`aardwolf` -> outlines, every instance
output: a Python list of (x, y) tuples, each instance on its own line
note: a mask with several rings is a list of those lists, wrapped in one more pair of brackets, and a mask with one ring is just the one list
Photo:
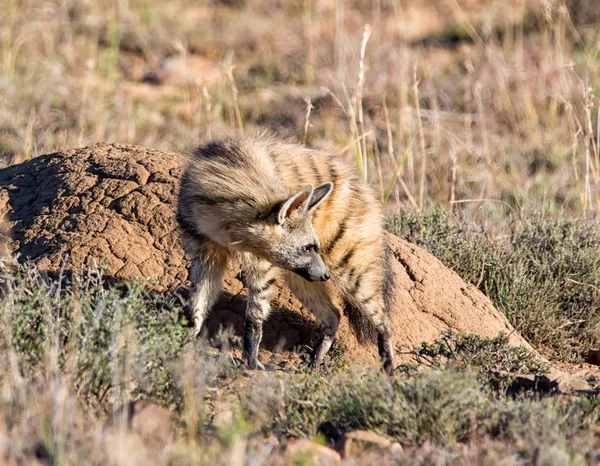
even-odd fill
[(388, 315), (390, 276), (386, 250), (382, 235), (382, 208), (368, 187), (338, 156), (270, 138), (216, 140), (194, 150), (182, 179), (177, 216), (182, 232), (185, 250), (192, 261), (191, 274), (193, 289), (191, 300), (196, 334), (200, 332), (208, 312), (218, 296), (229, 258), (238, 259), (244, 268), (248, 296), (243, 341), (243, 357), (249, 368), (262, 367), (258, 359), (258, 350), (262, 335), (262, 327), (270, 312), (270, 299), (277, 278), (283, 278), (293, 292), (316, 317), (322, 328), (322, 334), (313, 354), (312, 367), (320, 365), (331, 346), (343, 311), (349, 315), (351, 325), (364, 342), (369, 329), (376, 331), (379, 352), (384, 368), (390, 370), (394, 362)]

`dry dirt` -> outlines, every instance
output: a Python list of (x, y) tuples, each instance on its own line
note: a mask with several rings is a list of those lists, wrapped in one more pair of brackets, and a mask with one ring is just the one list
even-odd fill
[[(10, 252), (44, 270), (51, 271), (101, 265), (107, 277), (127, 280), (138, 276), (149, 280), (148, 285), (160, 291), (185, 290), (188, 267), (177, 232), (174, 210), (182, 164), (182, 156), (134, 146), (99, 144), (91, 147), (45, 155), (0, 171), (0, 218), (5, 217), (3, 238)], [(394, 304), (390, 310), (394, 342), (403, 345), (413, 345), (436, 338), (446, 328), (493, 337), (501, 331), (510, 334), (511, 343), (529, 347), (526, 341), (515, 332), (502, 313), (494, 308), (490, 300), (427, 252), (392, 235), (386, 235), (394, 255), (393, 267), (396, 285)], [(311, 316), (283, 286), (275, 298), (273, 315), (265, 325), (264, 350), (283, 349), (286, 353), (311, 340), (316, 330)], [(208, 325), (210, 332), (215, 332), (221, 324), (233, 324), (239, 336), (242, 328), (245, 290), (237, 276), (239, 269), (233, 265), (225, 281), (223, 297), (211, 314)], [(350, 360), (368, 363), (377, 361), (375, 345), (358, 345), (344, 317), (338, 336)]]

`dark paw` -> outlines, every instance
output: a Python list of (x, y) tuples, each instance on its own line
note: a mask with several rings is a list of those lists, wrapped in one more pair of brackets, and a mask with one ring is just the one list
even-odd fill
[(245, 368), (249, 370), (256, 370), (256, 369), (265, 371), (266, 370), (264, 365), (256, 358), (249, 358), (245, 355), (241, 361)]
[(311, 358), (311, 360), (303, 366), (309, 371), (312, 372), (318, 371), (325, 366), (325, 362), (323, 361), (318, 362), (315, 358)]
[(387, 359), (383, 361), (382, 367), (385, 373), (387, 373), (389, 375), (390, 375), (394, 372), (395, 368), (393, 361), (393, 359)]

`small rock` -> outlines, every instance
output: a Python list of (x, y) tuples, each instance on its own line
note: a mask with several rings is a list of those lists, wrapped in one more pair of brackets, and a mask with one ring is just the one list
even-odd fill
[(402, 446), (396, 442), (392, 442), (388, 439), (376, 433), (369, 431), (356, 430), (345, 434), (340, 438), (336, 444), (336, 450), (340, 453), (343, 458), (355, 457), (360, 455), (365, 452), (386, 450), (394, 454), (398, 454), (402, 452)]
[(403, 452), (403, 448), (402, 445), (397, 442), (393, 442), (391, 446), (390, 445), (390, 450), (394, 455), (398, 455), (402, 453)]
[(593, 365), (600, 366), (600, 349), (590, 349), (587, 354), (586, 357), (585, 362)]
[(173, 446), (175, 430), (171, 412), (166, 408), (144, 401), (138, 401), (120, 408), (113, 413), (106, 422), (104, 428), (104, 437), (105, 447), (113, 464), (126, 464), (130, 465), (139, 464), (157, 464), (167, 461)]
[(341, 457), (335, 450), (306, 439), (296, 439), (288, 442), (284, 450), (284, 456), (288, 462), (296, 461), (302, 459), (306, 459), (306, 461), (317, 466), (322, 466), (335, 465), (341, 463)]
[(552, 372), (548, 375), (554, 379), (558, 385), (558, 392), (564, 394), (597, 394), (599, 391), (594, 380), (594, 382), (589, 380), (590, 373), (586, 370), (582, 370), (574, 373), (565, 373), (557, 371)]
[(224, 428), (232, 424), (234, 420), (235, 413), (233, 409), (223, 409), (217, 412), (213, 418), (213, 424), (218, 428)]
[(172, 413), (166, 408), (154, 404), (138, 402), (134, 404), (134, 409), (131, 424), (131, 429), (140, 434), (142, 438), (158, 445), (164, 446), (171, 443), (174, 437), (174, 428), (172, 418)]

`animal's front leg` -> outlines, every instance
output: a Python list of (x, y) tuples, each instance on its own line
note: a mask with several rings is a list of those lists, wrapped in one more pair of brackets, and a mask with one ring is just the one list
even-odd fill
[(277, 274), (277, 269), (267, 262), (261, 261), (250, 266), (246, 272), (246, 278), (248, 290), (248, 298), (244, 330), (243, 345), (243, 358), (250, 369), (260, 368), (265, 369), (258, 359), (258, 353), (259, 347), (262, 337), (262, 331), (263, 323), (269, 315), (270, 311), (270, 300), (275, 283)]
[(333, 294), (330, 289), (328, 284), (322, 283), (310, 283), (294, 274), (288, 272), (285, 276), (288, 285), (304, 306), (314, 314), (321, 327), (321, 334), (312, 354), (310, 366), (312, 370), (321, 365), (332, 345), (339, 326), (340, 316), (336, 302), (332, 297)]
[(317, 312), (313, 310), (321, 324), (322, 328), (322, 333), (313, 353), (312, 360), (310, 365), (312, 370), (318, 367), (323, 363), (324, 358), (330, 350), (339, 326), (339, 316), (332, 308), (327, 305), (323, 305)]
[(322, 332), (320, 339), (316, 346), (311, 359), (310, 368), (314, 370), (318, 367), (323, 363), (324, 358), (329, 351), (335, 338), (336, 328), (326, 327)]
[(187, 249), (193, 256), (191, 271), (192, 291), (190, 305), (194, 322), (194, 335), (196, 336), (201, 332), (206, 316), (216, 301), (221, 290), (223, 276), (227, 267), (227, 252), (212, 242), (202, 237), (192, 239), (184, 237), (187, 241), (186, 242)]

